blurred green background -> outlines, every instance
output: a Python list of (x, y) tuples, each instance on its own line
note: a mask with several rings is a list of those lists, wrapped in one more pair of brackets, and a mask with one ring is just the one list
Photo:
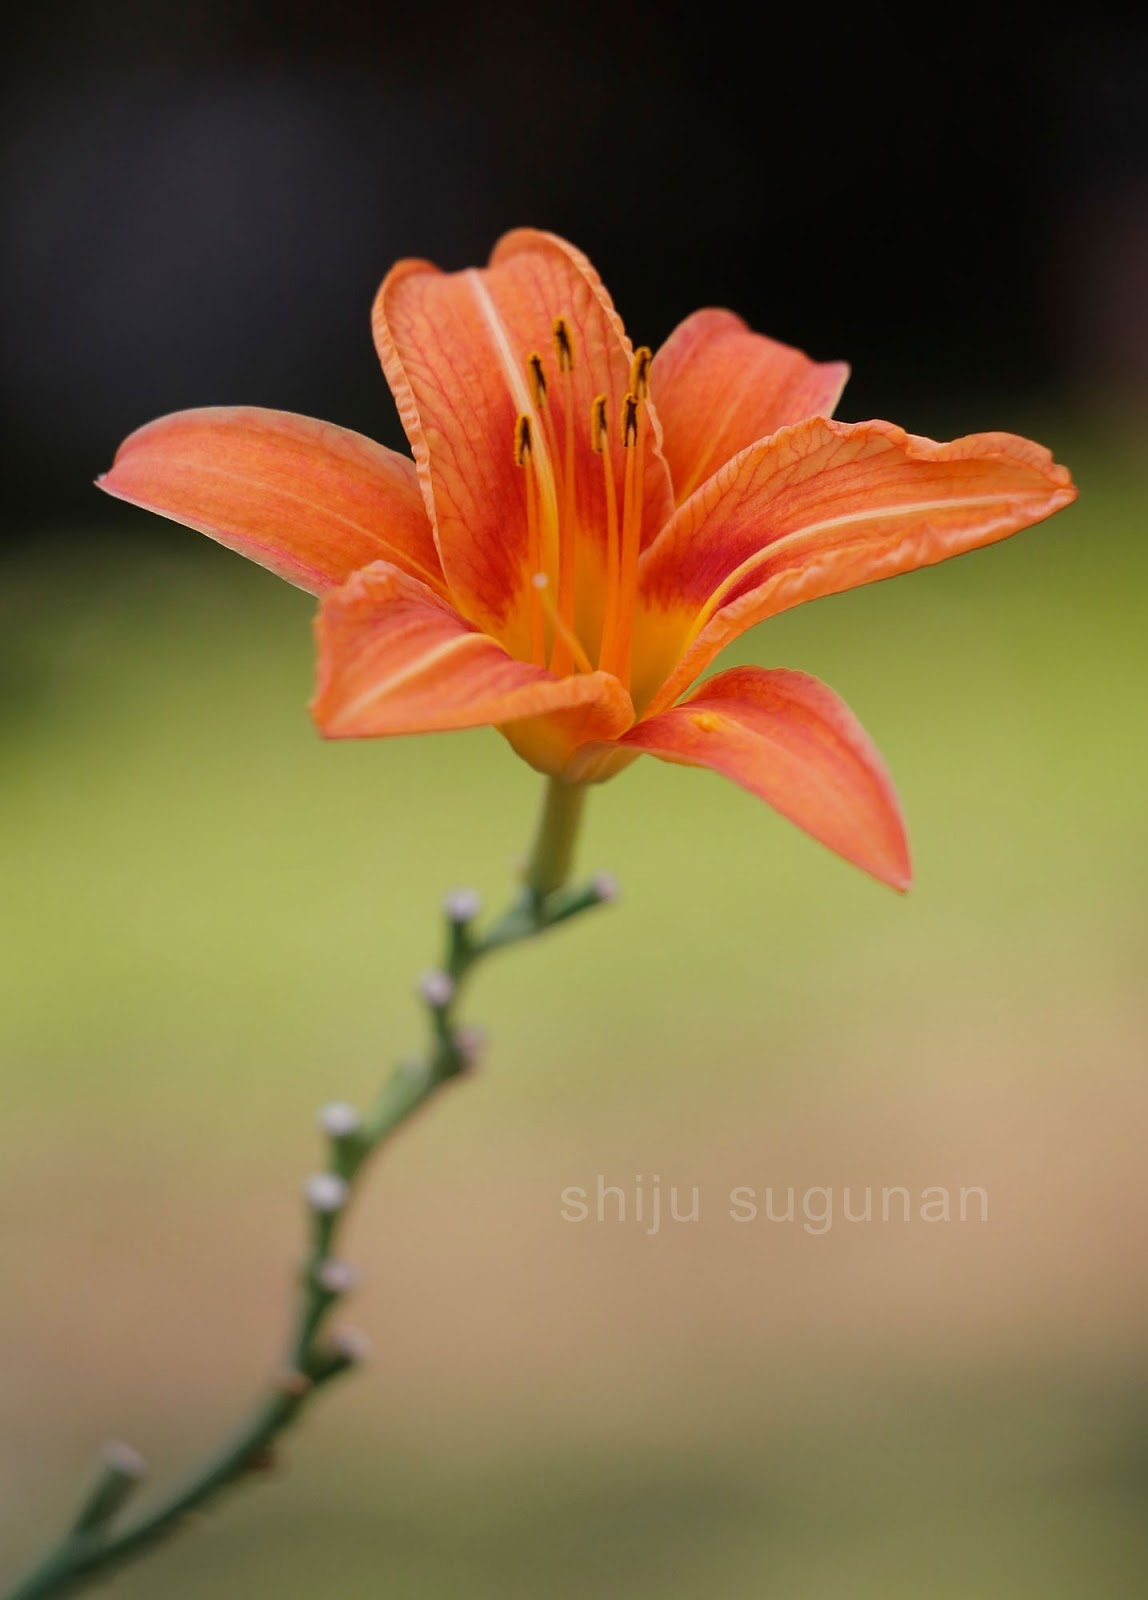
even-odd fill
[[(486, 969), (469, 1009), (492, 1035), (487, 1063), (396, 1143), (366, 1187), (347, 1245), (366, 1282), (348, 1312), (376, 1347), (371, 1367), (330, 1395), (289, 1442), (283, 1467), (117, 1584), (125, 1600), (216, 1595), (568, 1597), (1132, 1600), (1147, 1584), (1148, 1370), (1144, 812), (1148, 483), (1134, 435), (1052, 415), (1030, 425), (1076, 472), (1082, 502), (1049, 524), (966, 560), (786, 614), (724, 657), (813, 670), (846, 696), (886, 753), (907, 808), (918, 878), (908, 899), (883, 891), (717, 777), (643, 762), (592, 797), (580, 863), (620, 876), (622, 902)], [(412, 981), (434, 959), (440, 893), (465, 882), (500, 903), (532, 824), (539, 782), (493, 733), (325, 747), (308, 724), (310, 600), (189, 534), (134, 518), (122, 544), (71, 542), (66, 565), (27, 549), (10, 569), (2, 605), (3, 1150), (1, 1172), (0, 1540), (8, 1571), (31, 1557), (87, 1483), (93, 1448), (110, 1433), (133, 1441), (163, 1478), (226, 1431), (277, 1356), (300, 1236), (300, 1183), (321, 1157), (313, 1111), (333, 1097), (362, 1102), (420, 1031)], [(727, 1216), (730, 1189), (985, 1187), (988, 1223), (737, 1224)], [(633, 1223), (561, 1220), (561, 1190), (653, 1176), (701, 1194), (701, 1219), (649, 1234)]]

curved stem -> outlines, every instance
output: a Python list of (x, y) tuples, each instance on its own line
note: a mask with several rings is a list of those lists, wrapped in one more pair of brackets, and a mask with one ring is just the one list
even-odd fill
[(332, 1255), (348, 1201), (370, 1157), (447, 1083), (464, 1074), (475, 1060), (472, 1034), (455, 1021), (462, 984), (478, 964), (493, 952), (529, 939), (613, 897), (609, 880), (596, 880), (582, 888), (566, 889), (585, 790), (550, 781), (522, 895), (482, 933), (449, 901), (443, 965), (422, 982), (430, 1034), (424, 1054), (394, 1071), (366, 1118), (359, 1120), (344, 1107), (324, 1122), (328, 1137), (328, 1169), (309, 1185), (310, 1246), (300, 1274), (298, 1299), (285, 1364), (244, 1425), (188, 1478), (126, 1524), (117, 1519), (142, 1474), (142, 1461), (125, 1446), (108, 1447), (104, 1473), (65, 1533), (40, 1564), (10, 1591), (6, 1600), (50, 1600), (76, 1592), (138, 1556), (179, 1529), (189, 1514), (272, 1463), (278, 1440), (322, 1387), (357, 1364), (361, 1341), (353, 1333), (327, 1334), (329, 1314), (350, 1287), (348, 1272)]

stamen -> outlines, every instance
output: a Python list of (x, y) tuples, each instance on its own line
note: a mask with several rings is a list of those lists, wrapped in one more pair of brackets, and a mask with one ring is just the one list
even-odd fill
[(622, 417), (622, 432), (623, 444), (628, 448), (636, 442), (638, 431), (638, 397), (632, 392), (626, 395), (623, 402)]
[(652, 353), (649, 347), (642, 346), (635, 350), (631, 366), (630, 390), (640, 400), (647, 398), (649, 387), (649, 372), (652, 359)]
[(554, 320), (553, 327), (554, 342), (560, 371), (564, 373), (572, 373), (574, 365), (574, 348), (568, 320), (563, 316), (559, 316)]
[(593, 400), (591, 411), (591, 441), (593, 450), (597, 453), (601, 453), (606, 449), (608, 429), (607, 396), (599, 393)]
[(591, 405), (591, 440), (593, 449), (602, 457), (604, 498), (606, 510), (606, 561), (605, 565), (606, 587), (599, 658), (600, 665), (606, 669), (611, 660), (617, 624), (620, 576), (620, 551), (616, 489), (609, 441), (608, 400), (606, 394), (598, 394)]
[(557, 611), (563, 627), (556, 630), (550, 665), (551, 671), (560, 676), (568, 673), (576, 656), (571, 650), (569, 641), (574, 638), (576, 572), (575, 487), (573, 378), (574, 352), (569, 325), (565, 317), (559, 316), (553, 326), (555, 347), (561, 382), (564, 432), (560, 494)]
[[(547, 464), (556, 464), (558, 459), (554, 421), (548, 404), (549, 387), (542, 358), (537, 352), (533, 352), (527, 357), (526, 370), (535, 412), (533, 423), (538, 432), (536, 443), (540, 454), (545, 457)], [(536, 469), (541, 468), (542, 463), (536, 460)]]
[(602, 665), (628, 686), (630, 677), (633, 612), (640, 544), (644, 479), (644, 432), (641, 420), (644, 414), (637, 394), (631, 391), (624, 398), (622, 410), (622, 441), (626, 452), (616, 609), (612, 634), (604, 645)]
[(594, 669), (583, 647), (574, 632), (559, 614), (550, 592), (549, 579), (543, 571), (534, 573), (532, 584), (555, 634), (556, 646), (551, 670), (556, 671), (553, 662), (557, 657), (557, 641), (564, 643), (572, 660), (582, 672), (591, 673)]
[[(529, 569), (536, 570), (541, 566), (539, 515), (539, 489), (535, 463), (531, 419), (525, 414), (521, 414), (515, 422), (515, 464), (525, 469), (525, 491), (528, 541), (527, 560)], [(546, 666), (544, 617), (537, 595), (532, 591), (528, 600), (531, 658), (535, 666)]]
[(532, 352), (528, 358), (527, 363), (533, 400), (536, 408), (540, 409), (545, 405), (547, 397), (547, 383), (541, 357), (537, 352)]
[(515, 423), (514, 446), (514, 454), (515, 464), (520, 468), (526, 466), (528, 458), (531, 456), (533, 447), (532, 434), (532, 425), (529, 416), (524, 413), (518, 416)]

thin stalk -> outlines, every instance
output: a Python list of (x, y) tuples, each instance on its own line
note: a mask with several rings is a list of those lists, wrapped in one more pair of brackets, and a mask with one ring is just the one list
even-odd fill
[(286, 1361), (250, 1415), (230, 1439), (170, 1491), (125, 1523), (120, 1514), (142, 1476), (143, 1462), (126, 1446), (112, 1446), (105, 1452), (104, 1471), (67, 1530), (37, 1566), (11, 1590), (5, 1600), (51, 1600), (76, 1593), (133, 1560), (177, 1531), (191, 1513), (272, 1464), (278, 1440), (329, 1382), (359, 1364), (362, 1340), (350, 1331), (328, 1333), (329, 1315), (352, 1285), (334, 1252), (348, 1205), (371, 1157), (449, 1082), (464, 1075), (474, 1062), (476, 1047), (472, 1031), (458, 1024), (456, 1014), (462, 987), (476, 967), (492, 953), (530, 939), (614, 897), (613, 881), (601, 877), (580, 888), (566, 888), (585, 790), (549, 782), (522, 895), (481, 933), (474, 926), (476, 907), (461, 908), (458, 896), (447, 901), (445, 949), (441, 968), (425, 976), (420, 987), (427, 1014), (428, 1040), (422, 1056), (395, 1069), (367, 1116), (359, 1120), (347, 1107), (328, 1108), (340, 1114), (324, 1117), (328, 1167), (308, 1184), (310, 1245), (302, 1266)]
[(565, 886), (570, 877), (586, 792), (585, 786), (565, 783), (556, 778), (549, 778), (543, 806), (524, 879), (528, 892), (537, 899), (543, 899)]

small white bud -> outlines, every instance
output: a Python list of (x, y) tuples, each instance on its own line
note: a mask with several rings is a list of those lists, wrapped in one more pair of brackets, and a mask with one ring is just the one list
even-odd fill
[(454, 1043), (467, 1071), (473, 1071), (479, 1063), (485, 1047), (486, 1036), (483, 1030), (471, 1024), (464, 1024), (454, 1031)]
[(102, 1445), (100, 1452), (101, 1458), (108, 1468), (125, 1478), (136, 1480), (142, 1479), (146, 1472), (146, 1462), (144, 1457), (133, 1447), (123, 1441), (109, 1440)]
[(444, 912), (450, 921), (457, 924), (465, 924), (477, 917), (481, 910), (481, 896), (472, 888), (460, 888), (451, 892), (444, 898), (443, 905)]
[(358, 1132), (362, 1124), (362, 1119), (358, 1109), (346, 1102), (337, 1101), (323, 1105), (318, 1114), (318, 1123), (321, 1130), (333, 1139), (347, 1138)]
[(424, 1001), (429, 1005), (437, 1009), (445, 1007), (450, 1001), (454, 993), (455, 985), (449, 974), (440, 969), (434, 969), (424, 974), (419, 981), (419, 991)]
[(370, 1340), (361, 1330), (348, 1325), (343, 1325), (332, 1332), (331, 1343), (339, 1355), (349, 1362), (358, 1363), (369, 1357), (371, 1350)]
[(329, 1172), (315, 1173), (306, 1180), (305, 1193), (308, 1203), (313, 1210), (320, 1213), (332, 1213), (342, 1208), (348, 1198), (349, 1190), (346, 1181), (337, 1174)]
[(354, 1266), (347, 1262), (332, 1257), (320, 1262), (315, 1270), (315, 1279), (322, 1288), (332, 1294), (342, 1295), (350, 1292), (357, 1284), (359, 1275)]
[(618, 880), (610, 873), (599, 873), (592, 879), (592, 886), (599, 901), (605, 904), (613, 903), (618, 899), (620, 891)]

